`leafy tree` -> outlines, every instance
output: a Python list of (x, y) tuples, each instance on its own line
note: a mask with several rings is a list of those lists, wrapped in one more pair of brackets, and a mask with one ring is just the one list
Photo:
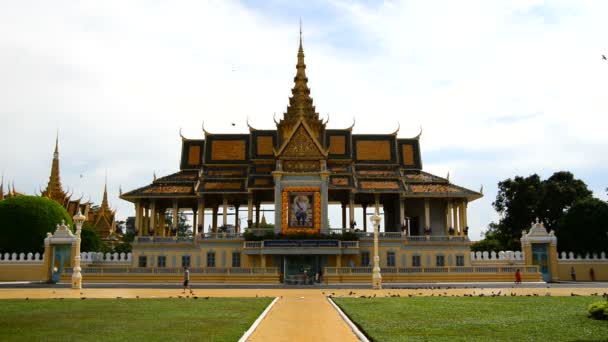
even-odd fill
[[(184, 212), (183, 214), (181, 211), (178, 215), (177, 234), (177, 236), (188, 236), (192, 235), (192, 231), (189, 230), (193, 227), (188, 223), (187, 217)], [(165, 216), (165, 223), (171, 230), (172, 228), (173, 217), (172, 213), (166, 213)]]
[(125, 234), (129, 233), (134, 234), (135, 232), (135, 218), (134, 216), (130, 216), (126, 218), (125, 225), (126, 231), (125, 229)]
[(592, 192), (588, 189), (586, 184), (582, 181), (574, 178), (572, 173), (564, 171), (560, 171), (555, 173), (546, 180), (542, 182), (543, 190), (543, 197), (539, 207), (538, 216), (543, 219), (548, 229), (554, 230), (559, 234), (558, 222), (576, 201), (592, 197)]
[[(592, 198), (592, 193), (584, 182), (574, 178), (572, 173), (565, 171), (560, 171), (543, 181), (536, 174), (526, 177), (517, 176), (512, 179), (505, 180), (498, 183), (499, 190), (496, 199), (493, 203), (493, 207), (497, 210), (501, 217), (498, 223), (492, 223), (488, 229), (488, 236), (499, 243), (500, 249), (513, 250), (520, 249), (520, 239), (522, 230), (529, 228), (531, 222), (538, 218), (544, 222), (549, 230), (555, 230), (560, 239), (560, 228), (559, 223), (563, 216), (573, 205), (577, 201)], [(495, 247), (496, 242), (488, 243), (488, 247)]]
[(577, 253), (581, 253), (603, 252), (608, 244), (608, 203), (595, 198), (587, 198), (576, 202), (559, 222), (559, 226), (558, 247), (560, 251), (571, 251)]
[(50, 199), (44, 197), (24, 196), (18, 196), (0, 201), (0, 234), (2, 234), (2, 238), (0, 238), (0, 252), (14, 252), (18, 253), (23, 252), (41, 253), (44, 249), (44, 240), (47, 232), (54, 232), (57, 224), (63, 221), (68, 225), (72, 226), (72, 221), (68, 213), (62, 206)]
[(104, 252), (108, 249), (104, 245), (104, 243), (99, 236), (91, 224), (86, 221), (83, 225), (81, 233), (81, 252)]
[(503, 250), (501, 242), (491, 233), (486, 233), (484, 239), (476, 242), (472, 243), (470, 247), (471, 251), (475, 252), (479, 251), (483, 252), (484, 251), (495, 251), (497, 252)]
[(518, 176), (513, 179), (508, 179), (498, 183), (499, 190), (495, 202), (491, 205), (498, 211), (501, 216), (499, 223), (490, 226), (488, 232), (499, 241), (503, 249), (512, 250), (518, 250), (522, 229), (528, 229), (530, 224), (538, 214), (538, 209), (542, 199), (542, 183), (538, 175), (534, 174), (527, 177)]

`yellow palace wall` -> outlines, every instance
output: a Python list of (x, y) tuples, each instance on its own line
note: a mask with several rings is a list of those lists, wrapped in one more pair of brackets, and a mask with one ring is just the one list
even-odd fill
[(558, 273), (560, 281), (567, 281), (571, 280), (571, 268), (574, 267), (576, 274), (576, 281), (591, 281), (590, 269), (593, 268), (595, 276), (595, 281), (608, 281), (608, 260), (602, 260), (594, 261), (590, 260), (574, 261), (560, 261), (558, 263)]
[(47, 267), (42, 263), (31, 264), (19, 263), (7, 263), (0, 261), (0, 281), (47, 281)]

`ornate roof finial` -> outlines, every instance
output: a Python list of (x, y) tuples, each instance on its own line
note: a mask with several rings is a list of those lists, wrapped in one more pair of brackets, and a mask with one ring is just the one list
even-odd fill
[(54, 158), (58, 158), (58, 132), (59, 132), (57, 128), (56, 137), (56, 142), (54, 154)]
[(448, 170), (446, 178), (448, 183), (450, 182), (450, 173)]
[(60, 176), (59, 152), (58, 147), (58, 131), (57, 129), (55, 149), (54, 150), (51, 171), (47, 187), (42, 193), (42, 195), (49, 198), (54, 200), (63, 206), (67, 196), (66, 192), (63, 191)]
[(157, 177), (155, 171), (153, 173), (153, 180), (156, 181)]
[(104, 190), (102, 202), (101, 206), (101, 210), (105, 210), (109, 209), (108, 199), (107, 192), (107, 170), (106, 173), (104, 186)]
[(483, 193), (483, 188), (484, 190), (483, 185), (483, 183), (480, 188), (480, 191), (479, 191), (482, 195)]
[(418, 135), (414, 137), (414, 139), (419, 140), (422, 134), (422, 126), (420, 126), (420, 131)]

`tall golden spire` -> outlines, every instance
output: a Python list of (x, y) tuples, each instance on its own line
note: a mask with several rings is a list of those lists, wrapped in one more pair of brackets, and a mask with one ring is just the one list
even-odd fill
[(101, 206), (101, 210), (109, 210), (108, 198), (107, 193), (107, 176), (106, 174), (105, 180), (103, 197)]
[(42, 192), (41, 196), (47, 197), (54, 200), (63, 206), (65, 201), (68, 196), (63, 190), (60, 178), (58, 142), (58, 132), (57, 132), (55, 148), (53, 156), (52, 166), (48, 184), (46, 189)]
[(283, 118), (279, 123), (279, 127), (282, 133), (282, 138), (288, 136), (298, 119), (304, 118), (311, 129), (320, 136), (324, 126), (322, 120), (319, 120), (319, 116), (313, 104), (313, 100), (310, 95), (311, 92), (308, 86), (308, 79), (306, 73), (306, 65), (304, 59), (305, 56), (303, 48), (302, 31), (302, 24), (300, 20), (299, 44), (297, 56), (296, 75), (294, 78), (294, 86), (291, 91), (292, 95), (289, 99), (289, 104)]

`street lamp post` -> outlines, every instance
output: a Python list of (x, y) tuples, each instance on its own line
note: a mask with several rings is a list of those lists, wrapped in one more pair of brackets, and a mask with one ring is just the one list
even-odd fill
[(377, 290), (382, 288), (382, 279), (380, 269), (380, 261), (378, 249), (378, 245), (379, 225), (381, 219), (377, 212), (369, 219), (373, 222), (372, 223), (374, 231), (374, 241), (373, 239), (374, 247), (374, 251), (372, 277), (372, 288)]
[(86, 219), (79, 209), (78, 213), (72, 218), (76, 226), (76, 248), (74, 260), (74, 264), (72, 278), (72, 289), (82, 289), (82, 279), (80, 263), (81, 256), (80, 258), (81, 232), (82, 226)]

